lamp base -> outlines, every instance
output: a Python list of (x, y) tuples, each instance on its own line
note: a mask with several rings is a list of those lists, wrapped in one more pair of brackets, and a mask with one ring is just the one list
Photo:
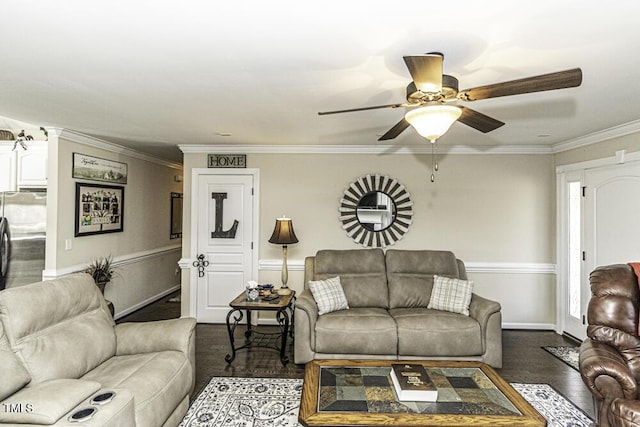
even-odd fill
[(292, 293), (292, 291), (290, 288), (286, 287), (281, 287), (283, 288), (278, 288), (277, 291), (278, 295), (288, 295)]

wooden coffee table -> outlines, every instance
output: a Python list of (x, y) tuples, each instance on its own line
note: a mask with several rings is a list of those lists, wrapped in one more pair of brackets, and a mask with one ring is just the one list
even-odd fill
[[(316, 360), (306, 364), (299, 417), (299, 421), (306, 426), (387, 426), (391, 425), (414, 426), (546, 426), (546, 420), (514, 389), (489, 366), (479, 362), (435, 361), (351, 360)], [(398, 402), (388, 375), (391, 363), (418, 363), (424, 366), (438, 389), (438, 402)]]

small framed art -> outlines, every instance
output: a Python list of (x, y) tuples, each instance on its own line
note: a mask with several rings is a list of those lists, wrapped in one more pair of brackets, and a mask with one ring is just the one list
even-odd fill
[(117, 186), (83, 183), (76, 183), (76, 198), (75, 209), (76, 213), (75, 222), (75, 237), (90, 235), (123, 231), (124, 207), (124, 187)]

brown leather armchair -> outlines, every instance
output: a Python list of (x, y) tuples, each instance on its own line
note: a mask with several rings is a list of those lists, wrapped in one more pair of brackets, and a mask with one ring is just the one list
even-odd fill
[(579, 363), (582, 379), (594, 396), (599, 426), (640, 426), (640, 399), (638, 385), (640, 381), (640, 343), (638, 318), (640, 309), (640, 291), (636, 275), (630, 265), (620, 264), (598, 267), (590, 275), (591, 297), (588, 308), (588, 319), (587, 338), (581, 345)]

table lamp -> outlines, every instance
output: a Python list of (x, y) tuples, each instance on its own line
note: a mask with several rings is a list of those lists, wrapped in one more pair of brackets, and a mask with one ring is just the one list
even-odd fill
[(269, 240), (270, 243), (282, 245), (283, 251), (282, 274), (282, 287), (277, 293), (284, 295), (291, 293), (291, 291), (287, 286), (288, 277), (287, 258), (287, 246), (298, 242), (298, 239), (295, 234), (292, 224), (292, 220), (283, 215), (282, 219), (277, 217), (274, 230)]

